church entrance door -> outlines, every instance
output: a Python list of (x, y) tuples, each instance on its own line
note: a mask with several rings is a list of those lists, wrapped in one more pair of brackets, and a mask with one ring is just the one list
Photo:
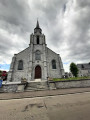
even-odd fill
[(41, 78), (41, 67), (39, 65), (35, 67), (35, 79), (37, 79)]

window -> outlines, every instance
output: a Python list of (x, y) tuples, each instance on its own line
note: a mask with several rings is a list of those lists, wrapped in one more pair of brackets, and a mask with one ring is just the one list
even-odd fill
[(39, 36), (37, 36), (37, 44), (39, 44)]
[(19, 60), (18, 65), (18, 70), (23, 70), (23, 61), (21, 60)]
[(56, 61), (54, 60), (52, 60), (52, 69), (56, 69)]
[(37, 60), (41, 60), (41, 54), (39, 50), (37, 50), (35, 54), (35, 59)]

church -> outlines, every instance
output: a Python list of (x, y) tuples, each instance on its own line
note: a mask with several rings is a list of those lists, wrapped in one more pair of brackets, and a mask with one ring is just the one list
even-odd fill
[(62, 61), (60, 55), (56, 53), (47, 47), (45, 36), (46, 35), (42, 34), (42, 29), (40, 28), (38, 20), (37, 19), (37, 23), (33, 33), (30, 36), (30, 42), (29, 47), (28, 47), (22, 51), (17, 54), (13, 54), (15, 55), (13, 56), (9, 72), (8, 71), (8, 76), (7, 81), (10, 82), (20, 82), (24, 77), (27, 81), (27, 82), (40, 80), (41, 81), (48, 80), (48, 78), (61, 78), (64, 74), (64, 70)]

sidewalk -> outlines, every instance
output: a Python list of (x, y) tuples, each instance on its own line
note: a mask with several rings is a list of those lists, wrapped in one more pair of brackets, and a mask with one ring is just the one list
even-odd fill
[(0, 93), (0, 100), (3, 100), (16, 99), (29, 98), (38, 97), (53, 96), (60, 95), (73, 94), (77, 93), (90, 92), (90, 88), (72, 88), (70, 89), (63, 89), (53, 90), (39, 91), (33, 91), (27, 92), (13, 93)]

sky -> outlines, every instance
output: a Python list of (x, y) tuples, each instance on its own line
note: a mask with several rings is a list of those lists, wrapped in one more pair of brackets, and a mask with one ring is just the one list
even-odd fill
[(61, 56), (65, 72), (69, 72), (69, 67), (71, 62), (75, 62), (76, 64), (81, 63), (86, 63), (90, 62), (90, 0), (0, 0), (0, 69), (3, 70), (9, 70), (10, 65), (13, 55), (16, 54), (21, 51), (28, 47), (30, 42), (30, 34), (33, 33), (34, 29), (36, 26), (37, 18), (38, 20), (41, 28), (46, 37), (46, 40), (47, 46)]

